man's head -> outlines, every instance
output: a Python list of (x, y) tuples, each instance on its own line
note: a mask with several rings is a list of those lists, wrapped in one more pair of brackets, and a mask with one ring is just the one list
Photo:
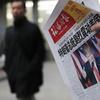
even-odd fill
[(11, 3), (12, 12), (14, 19), (18, 19), (24, 16), (26, 11), (25, 2), (21, 0), (12, 0)]

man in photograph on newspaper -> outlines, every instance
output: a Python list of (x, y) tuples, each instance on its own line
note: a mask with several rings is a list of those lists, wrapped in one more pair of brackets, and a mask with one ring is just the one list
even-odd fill
[(92, 42), (95, 46), (96, 51), (98, 51), (98, 53), (97, 53), (95, 58), (96, 60), (97, 65), (99, 72), (100, 75), (100, 22), (98, 22), (92, 26), (91, 29), (92, 31), (96, 31), (96, 34), (92, 37), (91, 41), (92, 39)]
[(98, 22), (92, 26), (91, 29), (92, 31), (96, 31), (97, 32), (96, 36), (98, 48), (98, 49), (100, 53), (100, 22)]

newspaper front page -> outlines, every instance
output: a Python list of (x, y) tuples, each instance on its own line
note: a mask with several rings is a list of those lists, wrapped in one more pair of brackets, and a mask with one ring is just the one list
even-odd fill
[(59, 1), (53, 12), (48, 21), (44, 27), (45, 36), (47, 40), (59, 69), (67, 86), (70, 87), (70, 91), (74, 100), (100, 100), (100, 33), (98, 32), (92, 32), (90, 27), (96, 23), (96, 22), (100, 22), (100, 14), (96, 11), (90, 9), (74, 1), (68, 0), (69, 1), (64, 0), (63, 1)]

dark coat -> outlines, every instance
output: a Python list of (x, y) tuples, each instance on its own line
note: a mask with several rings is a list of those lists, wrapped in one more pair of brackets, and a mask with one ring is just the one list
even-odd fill
[(23, 19), (18, 26), (15, 24), (14, 26), (7, 28), (5, 39), (5, 45), (6, 43), (5, 50), (5, 55), (6, 57), (4, 70), (5, 70), (8, 76), (8, 79), (11, 90), (11, 92), (16, 93), (17, 96), (19, 97), (23, 97), (28, 96), (34, 94), (34, 93), (39, 91), (39, 87), (41, 86), (43, 82), (42, 71), (42, 65), (45, 58), (45, 52), (44, 41), (40, 31), (37, 25), (31, 23), (25, 18), (23, 18)]

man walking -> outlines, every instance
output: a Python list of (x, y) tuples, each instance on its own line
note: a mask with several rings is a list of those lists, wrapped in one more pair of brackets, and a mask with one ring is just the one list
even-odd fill
[(12, 12), (14, 19), (14, 25), (10, 27), (8, 27), (6, 31), (5, 42), (5, 57), (6, 57), (4, 69), (7, 74), (9, 85), (12, 93), (15, 93), (18, 99), (19, 100), (33, 100), (33, 97), (35, 93), (39, 91), (39, 87), (41, 86), (43, 81), (42, 78), (42, 65), (45, 58), (45, 52), (44, 41), (40, 31), (37, 25), (33, 24), (27, 20), (27, 19), (25, 16), (26, 9), (24, 0), (13, 0), (11, 3)]

